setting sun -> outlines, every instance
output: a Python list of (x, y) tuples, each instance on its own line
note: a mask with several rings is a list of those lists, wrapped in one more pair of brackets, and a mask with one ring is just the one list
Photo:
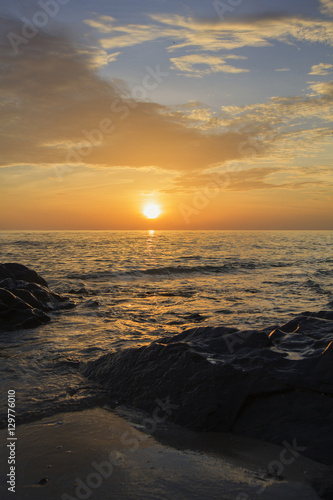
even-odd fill
[(144, 216), (150, 219), (154, 219), (160, 216), (161, 212), (160, 206), (155, 203), (149, 203), (144, 206), (143, 211)]

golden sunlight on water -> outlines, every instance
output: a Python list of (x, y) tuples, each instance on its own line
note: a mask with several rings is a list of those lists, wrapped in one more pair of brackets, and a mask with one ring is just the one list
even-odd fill
[[(235, 327), (241, 330), (266, 328), (281, 325), (300, 312), (322, 307), (331, 299), (332, 276), (331, 235), (326, 232), (262, 232), (162, 231), (152, 229), (144, 231), (46, 232), (2, 233), (2, 262), (10, 262), (13, 258), (35, 270), (47, 280), (51, 290), (68, 297), (76, 303), (76, 307), (54, 315), (52, 321), (34, 330), (24, 343), (7, 344), (11, 357), (6, 359), (1, 376), (10, 383), (11, 368), (21, 375), (20, 406), (22, 412), (47, 410), (55, 399), (62, 404), (67, 404), (68, 395), (64, 388), (64, 380), (78, 403), (86, 397), (86, 389), (76, 393), (83, 383), (77, 368), (79, 364), (92, 360), (110, 352), (146, 345), (152, 341), (177, 334), (188, 328), (226, 326)], [(30, 391), (25, 390), (26, 381), (30, 384)], [(290, 349), (290, 357), (295, 355), (295, 349)]]

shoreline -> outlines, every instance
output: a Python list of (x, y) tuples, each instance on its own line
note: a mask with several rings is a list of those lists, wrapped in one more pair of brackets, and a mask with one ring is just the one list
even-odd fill
[[(199, 498), (248, 500), (256, 498), (265, 499), (319, 498), (314, 489), (324, 498), (332, 498), (332, 407), (333, 303), (329, 302), (324, 310), (300, 313), (281, 326), (251, 329), (222, 326), (196, 325), (178, 332), (152, 338), (149, 344), (117, 349), (105, 342), (104, 320), (102, 345), (94, 337), (94, 344), (87, 347), (87, 335), (78, 350), (75, 336), (57, 335), (50, 353), (46, 350), (44, 368), (53, 367), (50, 376), (70, 376), (59, 384), (65, 391), (56, 393), (47, 401), (52, 412), (44, 414), (43, 399), (25, 378), (26, 371), (16, 370), (31, 391), (25, 394), (28, 411), (15, 416), (17, 432), (0, 431), (4, 445), (1, 450), (3, 469), (14, 483), (1, 498), (11, 498), (14, 491), (21, 498), (35, 500), (109, 498), (132, 500), (188, 499)], [(76, 303), (49, 290), (47, 282), (34, 271), (21, 264), (3, 264), (2, 296), (4, 300), (3, 316), (12, 331), (17, 332), (17, 322), (29, 332), (33, 326), (50, 319), (45, 313), (74, 308)], [(31, 376), (40, 358), (28, 357)], [(101, 307), (97, 301), (87, 300), (81, 307)], [(44, 329), (39, 346), (49, 340)], [(90, 318), (99, 316), (90, 312), (83, 316)], [(79, 358), (88, 350), (88, 357)], [(140, 297), (147, 301), (148, 293)], [(8, 462), (9, 452), (14, 462)], [(90, 359), (91, 350), (97, 354)]]
[[(329, 471), (329, 467), (292, 452), (287, 453), (282, 447), (254, 439), (227, 433), (202, 433), (187, 430), (173, 424), (164, 423), (153, 429), (145, 427), (142, 415), (123, 409), (112, 411), (100, 408), (71, 413), (62, 413), (31, 423), (19, 425), (17, 429), (17, 471), (16, 494), (18, 499), (45, 500), (67, 500), (91, 498), (97, 500), (112, 498), (121, 500), (176, 499), (237, 499), (286, 500), (300, 498), (311, 500), (320, 498), (311, 485), (314, 480)], [(2, 445), (1, 461), (5, 466), (2, 471), (7, 471), (6, 451)], [(12, 493), (4, 490), (2, 499), (12, 498)], [(3, 444), (6, 439), (6, 431), (0, 432)]]

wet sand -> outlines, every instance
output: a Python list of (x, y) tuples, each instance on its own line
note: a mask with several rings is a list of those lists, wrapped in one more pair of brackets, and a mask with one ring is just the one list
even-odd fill
[[(277, 446), (252, 439), (221, 433), (195, 433), (173, 425), (166, 425), (150, 429), (147, 421), (140, 424), (137, 417), (135, 423), (129, 421), (130, 413), (111, 412), (104, 409), (97, 408), (74, 413), (65, 413), (19, 426), (16, 433), (17, 471), (16, 494), (10, 493), (1, 481), (1, 499), (34, 500), (69, 500), (78, 499), (109, 500), (177, 500), (183, 499), (288, 500), (295, 499), (314, 500), (319, 498), (309, 483), (326, 471), (327, 467)], [(3, 429), (0, 433), (1, 441), (1, 460), (2, 480), (8, 471), (6, 440), (8, 431)]]

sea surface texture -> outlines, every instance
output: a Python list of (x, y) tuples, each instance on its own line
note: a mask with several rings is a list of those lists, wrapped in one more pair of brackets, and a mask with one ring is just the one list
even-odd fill
[[(247, 231), (109, 231), (85, 232), (0, 232), (0, 263), (14, 262), (23, 264), (36, 271), (47, 281), (51, 290), (76, 301), (76, 308), (51, 313), (52, 322), (35, 328), (1, 333), (1, 369), (2, 391), (14, 389), (16, 393), (18, 420), (25, 421), (61, 410), (88, 406), (103, 398), (103, 391), (99, 384), (84, 377), (80, 368), (84, 363), (95, 360), (103, 355), (130, 347), (144, 346), (160, 338), (181, 333), (185, 329), (201, 326), (227, 326), (241, 330), (274, 328), (287, 322), (303, 311), (319, 311), (332, 301), (333, 277), (332, 232)], [(7, 409), (1, 407), (1, 418)]]

